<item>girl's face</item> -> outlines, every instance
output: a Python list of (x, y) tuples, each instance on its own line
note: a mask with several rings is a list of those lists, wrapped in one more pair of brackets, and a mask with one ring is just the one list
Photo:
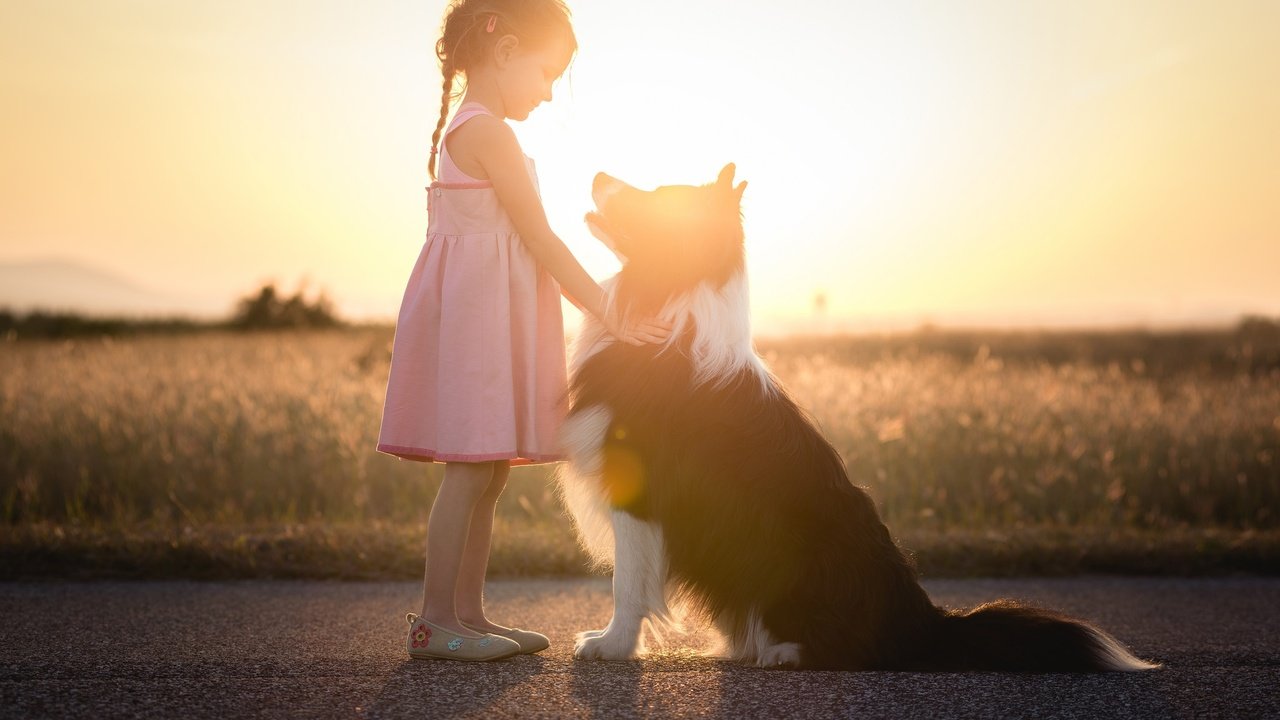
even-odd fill
[(562, 41), (552, 41), (544, 47), (522, 49), (517, 45), (503, 58), (498, 75), (498, 86), (507, 116), (515, 120), (524, 120), (541, 102), (552, 100), (552, 86), (563, 73), (572, 55), (571, 49)]

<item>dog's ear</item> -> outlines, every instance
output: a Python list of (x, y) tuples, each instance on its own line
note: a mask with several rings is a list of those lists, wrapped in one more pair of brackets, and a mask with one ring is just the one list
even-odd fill
[(747, 181), (741, 181), (734, 189), (734, 191), (736, 196), (736, 200), (740, 203), (744, 191), (747, 186)]
[(717, 179), (717, 184), (725, 186), (727, 188), (733, 188), (733, 178), (735, 170), (735, 166), (733, 163), (729, 163), (721, 170)]

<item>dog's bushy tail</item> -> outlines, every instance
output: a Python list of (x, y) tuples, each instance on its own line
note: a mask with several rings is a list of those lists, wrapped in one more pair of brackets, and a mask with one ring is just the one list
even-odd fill
[(967, 611), (942, 611), (934, 630), (916, 657), (920, 669), (961, 671), (966, 670), (1057, 672), (1136, 671), (1156, 669), (1160, 665), (1139, 659), (1106, 632), (1088, 623), (1052, 611), (1007, 600), (998, 600)]

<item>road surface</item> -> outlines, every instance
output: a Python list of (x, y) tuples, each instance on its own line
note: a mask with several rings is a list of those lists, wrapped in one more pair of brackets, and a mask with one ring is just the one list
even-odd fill
[(487, 605), (492, 619), (545, 632), (553, 646), (542, 654), (483, 664), (407, 660), (403, 650), (404, 614), (417, 603), (419, 584), (292, 581), (192, 582), (52, 582), (0, 584), (0, 717), (584, 717), (869, 718), (1028, 717), (1280, 717), (1280, 578), (1199, 579), (1088, 577), (1065, 579), (938, 580), (925, 582), (936, 603), (961, 607), (1004, 596), (1029, 600), (1097, 621), (1142, 656), (1164, 662), (1165, 669), (1141, 674), (1076, 675), (860, 673), (752, 669), (700, 657), (692, 649), (708, 641), (705, 632), (693, 633), (637, 662), (584, 662), (571, 659), (574, 632), (604, 626), (610, 614), (609, 581), (596, 578), (491, 581)]

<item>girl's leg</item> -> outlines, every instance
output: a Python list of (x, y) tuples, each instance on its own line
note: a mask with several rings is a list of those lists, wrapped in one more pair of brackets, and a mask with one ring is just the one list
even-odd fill
[(497, 501), (506, 485), (510, 468), (509, 461), (496, 461), (494, 467), (492, 478), (484, 492), (476, 503), (471, 519), (469, 532), (458, 577), (456, 601), (457, 615), (460, 621), (477, 630), (489, 632), (509, 629), (490, 622), (485, 616), (483, 608), (483, 587), (489, 558), (493, 521)]
[(481, 635), (464, 628), (459, 620), (455, 599), (459, 581), (459, 573), (476, 506), (490, 484), (494, 474), (494, 463), (472, 463), (450, 462), (446, 464), (443, 481), (431, 509), (429, 518), (422, 608), (421, 616), (429, 622), (460, 635), (477, 638)]

